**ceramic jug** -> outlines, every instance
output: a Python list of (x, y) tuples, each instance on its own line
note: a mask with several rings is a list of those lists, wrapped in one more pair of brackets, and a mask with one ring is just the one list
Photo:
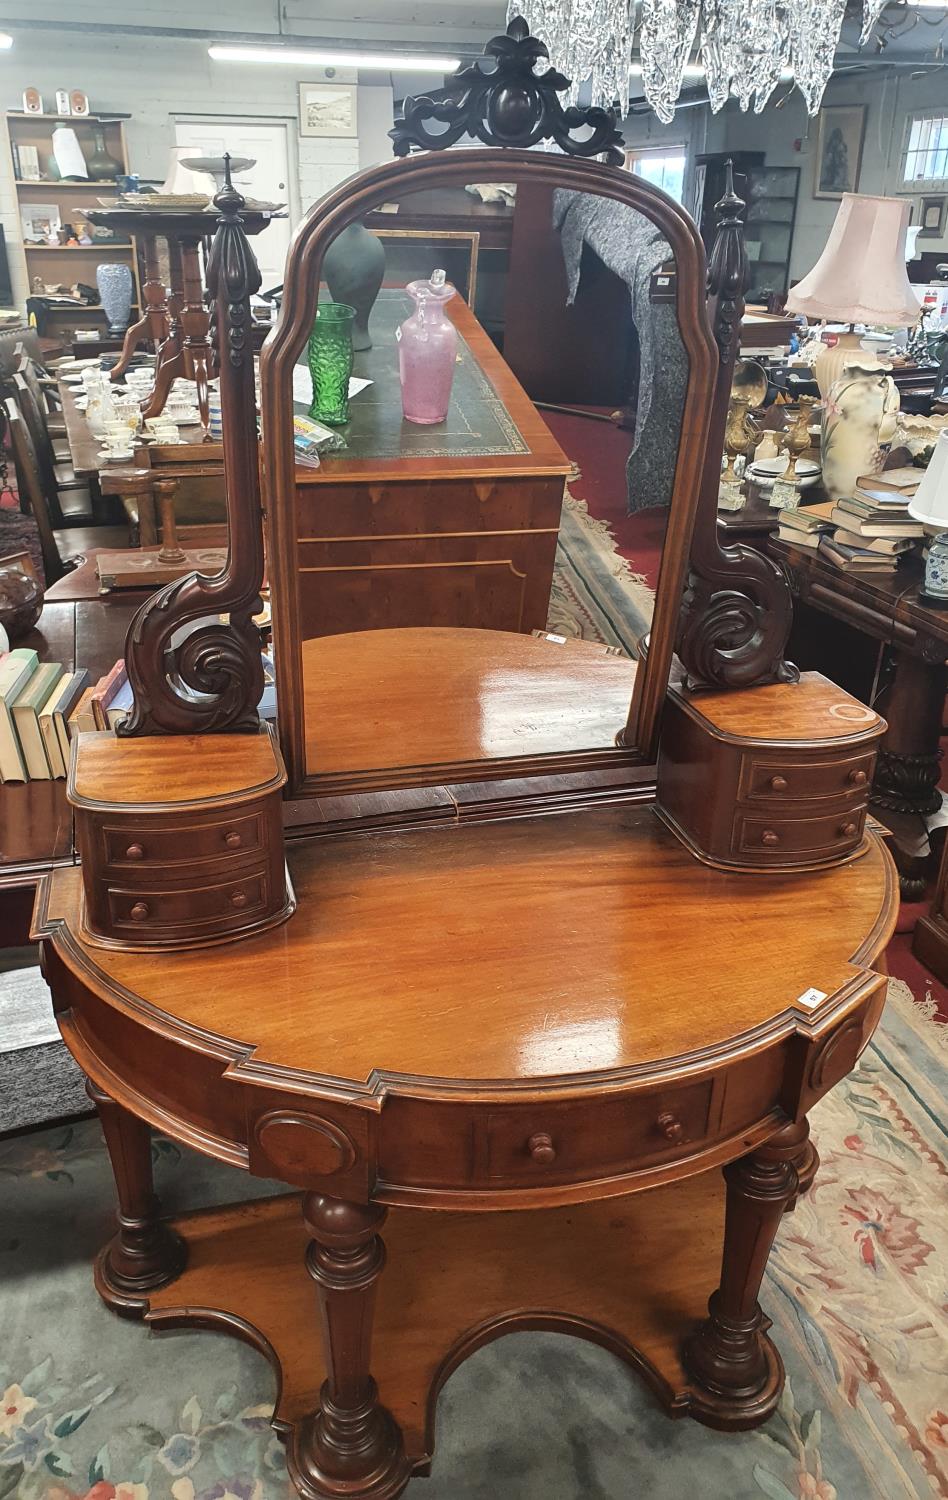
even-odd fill
[(824, 404), (821, 441), (823, 485), (830, 499), (852, 496), (857, 479), (862, 475), (881, 472), (884, 460), (881, 444), (891, 439), (899, 404), (898, 392), (891, 378), (881, 369), (850, 366), (832, 387)]
[(403, 411), (405, 419), (414, 423), (429, 425), (444, 421), (448, 412), (457, 356), (458, 335), (445, 310), (446, 303), (456, 294), (453, 286), (446, 282), (444, 270), (435, 270), (429, 280), (412, 282), (405, 288), (415, 303), (415, 310), (397, 331)]

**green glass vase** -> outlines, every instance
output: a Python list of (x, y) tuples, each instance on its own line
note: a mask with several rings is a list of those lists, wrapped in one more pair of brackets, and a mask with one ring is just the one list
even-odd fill
[(313, 419), (329, 425), (343, 425), (349, 420), (348, 391), (353, 362), (352, 326), (357, 310), (348, 304), (328, 302), (318, 304), (316, 317), (308, 344), (308, 363), (313, 386), (313, 399), (308, 415)]

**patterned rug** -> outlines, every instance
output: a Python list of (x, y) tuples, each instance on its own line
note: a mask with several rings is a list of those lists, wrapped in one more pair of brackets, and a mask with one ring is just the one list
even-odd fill
[(563, 508), (548, 618), (548, 630), (562, 635), (603, 642), (619, 648), (631, 657), (637, 656), (636, 643), (650, 629), (655, 593), (619, 553), (608, 524), (589, 515), (586, 502), (575, 498), (567, 492)]
[[(943, 1041), (900, 982), (893, 980), (883, 1026), (856, 1073), (813, 1111), (812, 1124), (824, 1161), (814, 1189), (783, 1224), (762, 1297), (790, 1374), (779, 1412), (757, 1432), (726, 1436), (664, 1417), (632, 1372), (603, 1350), (553, 1334), (517, 1334), (479, 1352), (454, 1374), (441, 1396), (434, 1474), (409, 1485), (409, 1500), (683, 1500), (853, 1500), (948, 1496), (948, 1381), (944, 1277), (948, 1259), (948, 1171), (941, 1114), (948, 1078)], [(279, 1443), (267, 1427), (276, 1384), (264, 1357), (221, 1334), (187, 1332), (154, 1335), (109, 1313), (93, 1294), (90, 1257), (109, 1232), (112, 1183), (95, 1121), (0, 1142), (0, 1497), (42, 1500), (284, 1500), (290, 1495)], [(154, 1148), (160, 1189), (170, 1210), (245, 1195), (247, 1178), (157, 1140)]]

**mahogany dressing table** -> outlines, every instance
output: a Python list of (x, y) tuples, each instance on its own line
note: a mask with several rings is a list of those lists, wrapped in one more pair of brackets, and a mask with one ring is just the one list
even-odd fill
[[(799, 675), (782, 657), (791, 615), (787, 580), (772, 560), (716, 538), (717, 483), (745, 268), (738, 199), (725, 195), (704, 303), (705, 255), (695, 226), (671, 199), (618, 167), (620, 138), (609, 112), (563, 110), (561, 74), (532, 70), (545, 51), (518, 20), (488, 47), (491, 67), (468, 66), (432, 99), (409, 100), (393, 134), (399, 162), (365, 172), (318, 203), (290, 250), (281, 320), (263, 354), (264, 472), (279, 700), (279, 747), (259, 728), (260, 644), (252, 622), (263, 567), (248, 300), (259, 279), (229, 182), (208, 275), (217, 305), (231, 548), (221, 575), (180, 579), (147, 601), (131, 626), (125, 653), (136, 705), (123, 735), (78, 742), (69, 785), (82, 841), (82, 868), (53, 871), (40, 888), (34, 925), (64, 1038), (89, 1077), (116, 1173), (120, 1227), (95, 1264), (96, 1289), (113, 1309), (158, 1327), (222, 1328), (262, 1350), (279, 1372), (275, 1424), (298, 1492), (309, 1500), (391, 1500), (431, 1464), (437, 1391), (472, 1350), (515, 1329), (554, 1329), (594, 1340), (626, 1359), (669, 1410), (727, 1430), (754, 1426), (775, 1411), (784, 1372), (757, 1297), (776, 1228), (818, 1168), (806, 1111), (852, 1068), (880, 1018), (886, 984), (879, 960), (897, 913), (892, 861), (865, 824), (866, 787), (883, 721), (822, 678)], [(592, 646), (579, 642), (536, 666), (549, 641), (442, 628), (402, 653), (388, 631), (307, 641), (299, 625), (291, 369), (310, 329), (322, 255), (334, 235), (399, 189), (457, 188), (467, 181), (535, 180), (601, 195), (654, 220), (676, 257), (678, 322), (689, 363), (666, 544), (647, 652), (598, 676)], [(295, 1191), (287, 1196), (164, 1220), (151, 1181), (149, 1127)], [(562, 702), (580, 683), (604, 698), (569, 734)], [(451, 817), (431, 818), (425, 789), (464, 782)], [(357, 720), (366, 705), (360, 752), (345, 763), (346, 724)], [(248, 868), (257, 871), (254, 901), (235, 904)], [(488, 149), (441, 152), (467, 131)], [(199, 869), (215, 895), (188, 905)], [(565, 156), (522, 149), (552, 137)], [(426, 714), (439, 724), (430, 750), (422, 734)], [(279, 870), (280, 807), (288, 875)]]

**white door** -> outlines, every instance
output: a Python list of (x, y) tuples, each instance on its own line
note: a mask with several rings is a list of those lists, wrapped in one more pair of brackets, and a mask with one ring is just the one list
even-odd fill
[[(198, 122), (177, 121), (175, 127), (176, 145), (193, 148), (193, 155), (221, 156), (226, 150), (231, 156), (251, 158), (256, 164), (233, 177), (235, 184), (244, 195), (266, 201), (281, 203), (289, 203), (287, 128), (279, 124), (260, 124), (210, 120)], [(282, 283), (290, 235), (289, 219), (277, 219), (259, 235), (252, 238), (252, 246), (262, 274), (262, 290), (266, 291)], [(195, 176), (195, 184), (204, 183), (206, 179)]]

